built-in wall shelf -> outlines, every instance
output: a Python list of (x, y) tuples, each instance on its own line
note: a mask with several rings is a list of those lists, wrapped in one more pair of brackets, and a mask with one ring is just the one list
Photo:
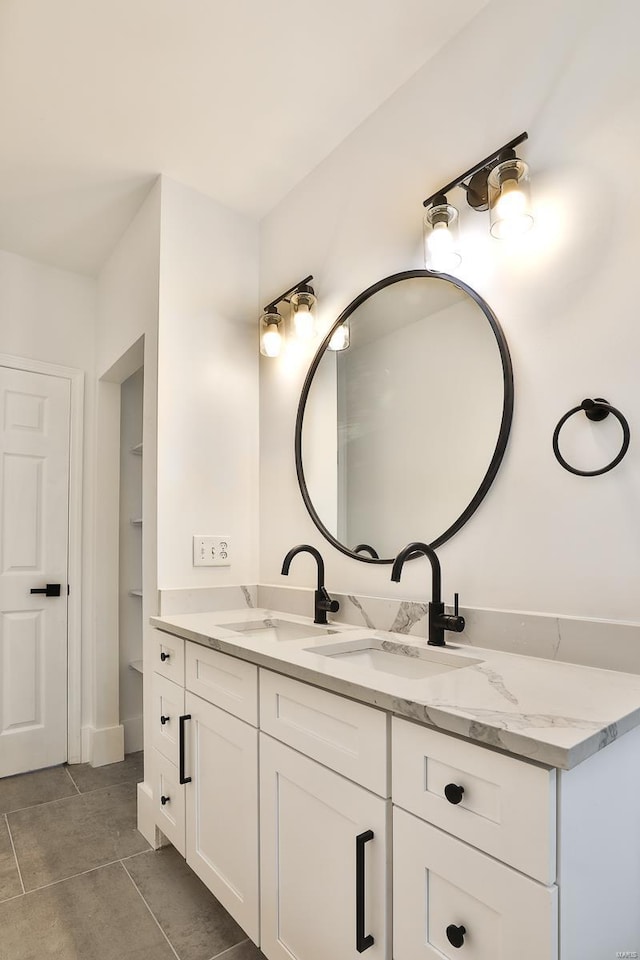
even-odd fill
[(137, 673), (142, 674), (143, 672), (143, 660), (134, 660), (129, 663), (129, 667)]
[(130, 518), (130, 523), (135, 526), (143, 525), (142, 524), (144, 519), (140, 518)]
[(141, 442), (136, 445), (130, 448), (130, 452), (135, 455), (142, 456), (143, 452), (143, 443)]
[(130, 590), (129, 591), (129, 595), (133, 597), (137, 597), (142, 598), (143, 595), (142, 590), (134, 589)]

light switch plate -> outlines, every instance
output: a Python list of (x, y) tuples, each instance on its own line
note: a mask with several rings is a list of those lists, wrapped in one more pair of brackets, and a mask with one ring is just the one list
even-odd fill
[(231, 566), (230, 539), (228, 536), (202, 536), (194, 535), (193, 540), (193, 566)]

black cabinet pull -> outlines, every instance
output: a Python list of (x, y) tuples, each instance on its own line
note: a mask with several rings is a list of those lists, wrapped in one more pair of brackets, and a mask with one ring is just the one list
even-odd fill
[(180, 784), (185, 784), (192, 781), (192, 777), (185, 777), (185, 725), (186, 721), (191, 720), (191, 714), (179, 716), (179, 780)]
[(456, 948), (461, 948), (464, 944), (464, 937), (466, 930), (464, 926), (457, 926), (452, 924), (446, 927), (446, 934), (447, 938), (452, 946)]
[(164, 662), (170, 659), (170, 654), (163, 651), (160, 654), (160, 658), (162, 662)]
[(161, 802), (162, 806), (166, 805), (170, 801), (170, 797), (168, 796), (161, 796)]
[(464, 794), (464, 787), (453, 783), (450, 783), (445, 786), (444, 791), (445, 797), (450, 803), (455, 805), (460, 803)]
[(58, 584), (47, 584), (45, 588), (32, 588), (30, 591), (31, 594), (42, 594), (48, 597), (61, 597), (61, 584), (57, 583)]
[(356, 946), (357, 952), (362, 953), (374, 944), (374, 936), (365, 934), (365, 844), (374, 838), (374, 831), (368, 830), (356, 836)]
[(164, 725), (170, 720), (170, 716), (166, 715), (161, 715), (160, 717), (160, 721), (162, 725)]

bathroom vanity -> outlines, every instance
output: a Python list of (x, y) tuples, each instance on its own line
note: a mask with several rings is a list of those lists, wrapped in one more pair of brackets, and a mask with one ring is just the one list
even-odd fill
[(156, 634), (153, 668), (151, 779), (156, 825), (270, 960), (322, 960), (366, 955), (387, 960), (467, 957), (473, 960), (599, 960), (640, 950), (640, 677), (466, 647), (435, 650), (416, 638), (332, 624), (322, 628), (294, 615), (248, 610), (153, 618)]

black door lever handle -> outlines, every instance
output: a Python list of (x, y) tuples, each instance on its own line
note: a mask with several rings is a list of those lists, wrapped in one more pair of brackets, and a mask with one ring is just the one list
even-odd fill
[(57, 584), (47, 584), (45, 588), (34, 588), (30, 590), (30, 594), (42, 594), (48, 597), (60, 597), (61, 593), (61, 586), (58, 582)]

